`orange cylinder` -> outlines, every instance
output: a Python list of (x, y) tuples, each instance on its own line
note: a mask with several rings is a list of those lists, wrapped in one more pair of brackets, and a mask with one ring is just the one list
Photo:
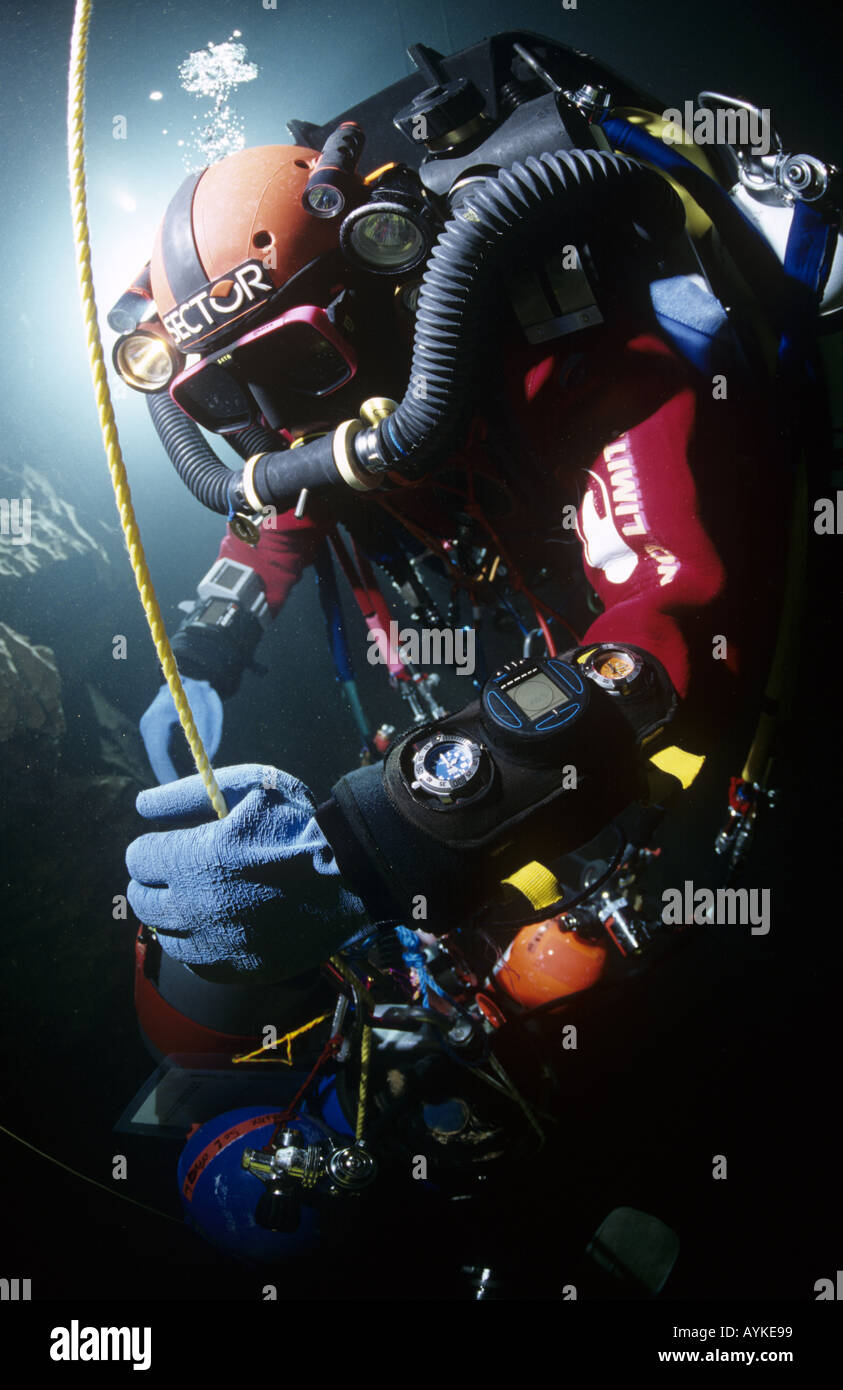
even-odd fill
[(590, 988), (598, 982), (605, 970), (609, 950), (608, 943), (586, 941), (571, 930), (562, 930), (559, 917), (521, 928), (493, 972), (496, 987), (525, 1007), (530, 1008)]

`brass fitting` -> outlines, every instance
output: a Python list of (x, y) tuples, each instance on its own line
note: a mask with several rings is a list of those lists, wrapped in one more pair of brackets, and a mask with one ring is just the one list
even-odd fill
[(397, 410), (397, 404), (394, 400), (384, 397), (373, 397), (366, 400), (360, 407), (360, 417), (368, 426), (373, 427)]

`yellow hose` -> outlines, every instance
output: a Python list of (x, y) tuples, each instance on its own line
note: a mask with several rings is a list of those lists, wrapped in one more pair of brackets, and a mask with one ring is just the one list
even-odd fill
[(220, 818), (227, 816), (227, 808), (196, 726), (172, 652), (146, 560), (133, 507), (110, 396), (98, 322), (92, 274), (87, 207), (84, 150), (85, 69), (92, 0), (77, 0), (72, 31), (68, 101), (68, 152), (74, 244), (88, 354), (100, 426), (117, 508), (135, 579), (156, 652), (196, 766), (215, 811)]

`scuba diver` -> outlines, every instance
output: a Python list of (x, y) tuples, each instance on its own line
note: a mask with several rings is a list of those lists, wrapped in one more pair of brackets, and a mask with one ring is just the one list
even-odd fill
[[(216, 770), (230, 814), (214, 821), (200, 776), (179, 778), (170, 744), (177, 716), (164, 686), (140, 723), (158, 787), (140, 793), (137, 810), (152, 828), (128, 847), (129, 901), (164, 972), (179, 967), (200, 991), (263, 983), (301, 1002), (324, 963), (399, 933), (429, 1020), (437, 1008), (466, 1023), (431, 973), (437, 942), (444, 942), (450, 981), (476, 988), (485, 1025), (588, 984), (590, 965), (562, 987), (559, 939), (594, 955), (610, 943), (636, 957), (659, 932), (639, 921), (617, 887), (617, 871), (644, 857), (655, 826), (744, 711), (772, 649), (791, 467), (791, 434), (769, 371), (774, 332), (787, 343), (777, 370), (795, 375), (815, 307), (840, 293), (832, 169), (809, 157), (665, 141), (662, 107), (593, 60), (533, 34), (504, 34), (448, 59), (419, 44), (409, 50), (427, 85), (409, 77), (323, 128), (291, 121), (294, 144), (243, 150), (188, 178), (166, 209), (147, 268), (111, 313), (117, 370), (146, 396), (161, 441), (193, 495), (229, 521), (219, 552), (171, 645), (211, 757), (221, 742), (223, 708), (305, 570), (315, 569), (337, 666), (367, 747), (361, 766), (340, 779), (323, 805), (291, 772), (254, 764)], [(441, 633), (485, 612), (514, 614), (527, 640), (498, 667), (477, 666), (474, 700), (449, 714), (395, 638), (375, 566), (393, 582), (417, 623)], [(333, 564), (346, 574), (376, 655), (407, 702), (413, 723), (401, 734), (368, 728), (354, 690)], [(806, 208), (817, 221), (801, 227), (802, 273), (758, 231), (764, 219)], [(617, 839), (590, 877), (582, 874), (582, 849), (610, 829)], [(222, 435), (241, 460), (234, 470), (221, 463), (197, 427)], [(606, 884), (599, 913), (586, 899)], [(763, 175), (766, 204), (750, 205)], [(705, 93), (711, 111), (728, 100)]]

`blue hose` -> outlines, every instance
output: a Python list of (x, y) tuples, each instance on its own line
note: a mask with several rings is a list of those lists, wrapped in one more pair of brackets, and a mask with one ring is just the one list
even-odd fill
[(341, 606), (334, 567), (328, 543), (324, 540), (318, 548), (314, 564), (317, 580), (318, 595), (325, 619), (328, 638), (337, 679), (342, 686), (355, 722), (363, 740), (368, 746), (371, 730), (361, 703), (354, 676), (353, 663)]

